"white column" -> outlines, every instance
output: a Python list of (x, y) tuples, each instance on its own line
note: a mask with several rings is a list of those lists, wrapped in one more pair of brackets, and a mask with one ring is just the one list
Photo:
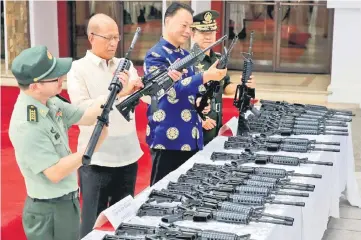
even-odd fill
[(30, 38), (31, 46), (43, 45), (47, 46), (49, 50), (55, 57), (59, 56), (58, 30), (57, 5), (57, 1), (42, 1), (30, 0), (29, 3), (29, 18)]
[(332, 55), (331, 78), (331, 83), (327, 89), (333, 93), (328, 98), (328, 102), (351, 103), (361, 104), (361, 63), (360, 59), (361, 53), (361, 27), (356, 27), (361, 21), (361, 4), (359, 1), (349, 2), (347, 4), (343, 1), (336, 1), (332, 0), (328, 3), (328, 7), (335, 8), (334, 18), (333, 41)]

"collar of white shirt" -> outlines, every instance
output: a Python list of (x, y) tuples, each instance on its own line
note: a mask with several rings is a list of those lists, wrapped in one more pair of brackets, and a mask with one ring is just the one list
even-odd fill
[[(101, 64), (103, 64), (107, 65), (107, 64), (106, 60), (96, 55), (92, 52), (89, 50), (87, 50), (85, 57), (86, 58), (90, 60), (95, 64), (98, 66)], [(109, 65), (114, 64), (116, 59), (116, 58), (113, 57), (113, 58), (108, 61)]]

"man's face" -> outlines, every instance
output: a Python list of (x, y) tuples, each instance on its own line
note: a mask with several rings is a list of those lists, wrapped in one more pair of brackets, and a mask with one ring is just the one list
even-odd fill
[(196, 30), (195, 29), (192, 33), (192, 40), (199, 45), (201, 49), (204, 49), (208, 47), (216, 41), (216, 31), (211, 31), (203, 32)]
[(64, 80), (65, 76), (65, 75), (58, 78), (52, 79), (46, 79), (41, 81), (37, 83), (35, 83), (36, 85), (35, 90), (41, 95), (45, 97), (52, 97), (58, 94), (62, 91), (62, 84)]
[(184, 9), (181, 9), (177, 11), (175, 15), (171, 17), (167, 17), (165, 21), (165, 30), (172, 39), (171, 40), (179, 46), (182, 45), (187, 42), (190, 37), (191, 33), (191, 26), (193, 22), (193, 18), (191, 14), (191, 13)]
[(114, 57), (115, 55), (120, 37), (118, 27), (116, 23), (110, 22), (112, 23), (105, 23), (100, 26), (96, 32), (90, 33), (89, 38), (89, 40), (92, 46), (92, 50), (95, 54), (104, 59), (108, 60)]

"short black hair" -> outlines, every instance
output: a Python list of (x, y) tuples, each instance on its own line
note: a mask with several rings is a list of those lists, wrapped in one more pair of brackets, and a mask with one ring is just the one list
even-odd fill
[(164, 22), (166, 17), (171, 17), (175, 15), (178, 10), (183, 9), (187, 10), (192, 16), (194, 12), (193, 10), (188, 4), (177, 2), (172, 2), (172, 3), (167, 9), (164, 16)]
[(24, 90), (24, 91), (29, 89), (30, 85), (31, 84), (22, 84), (18, 83), (19, 88), (22, 90)]

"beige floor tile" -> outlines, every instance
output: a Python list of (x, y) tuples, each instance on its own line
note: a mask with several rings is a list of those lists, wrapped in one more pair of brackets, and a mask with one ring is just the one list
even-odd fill
[(355, 231), (340, 230), (332, 229), (328, 229), (322, 239), (323, 240), (360, 240), (361, 238), (361, 232)]
[(328, 229), (348, 230), (351, 231), (357, 231), (361, 232), (361, 220), (354, 219), (350, 219), (338, 218), (340, 219), (331, 218), (328, 225)]
[[(361, 209), (356, 207), (342, 207), (344, 206), (340, 207), (340, 218), (347, 219), (361, 220)], [(360, 227), (360, 232), (361, 230), (361, 225)]]

